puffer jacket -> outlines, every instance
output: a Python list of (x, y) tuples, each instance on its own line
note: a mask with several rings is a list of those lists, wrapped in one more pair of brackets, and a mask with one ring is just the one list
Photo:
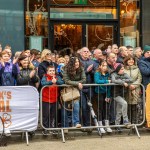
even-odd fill
[(35, 86), (33, 87), (37, 86), (35, 85), (39, 80), (38, 76), (36, 74), (31, 78), (29, 77), (31, 76), (29, 76), (31, 72), (33, 69), (29, 68), (22, 68), (21, 67), (20, 72), (17, 77), (17, 84), (18, 86), (25, 85)]
[(127, 88), (124, 87), (124, 83), (132, 83), (133, 81), (131, 77), (127, 74), (125, 73), (121, 75), (120, 75), (115, 72), (111, 74), (111, 79), (112, 83), (119, 84), (115, 86), (114, 87), (114, 92), (113, 90), (114, 94), (113, 92), (114, 97), (115, 97), (119, 96), (124, 97), (127, 91)]
[(130, 67), (129, 66), (125, 67), (125, 73), (126, 73), (132, 78), (133, 82), (134, 83), (131, 83), (135, 86), (135, 90), (132, 90), (134, 91), (128, 90), (128, 91), (126, 95), (126, 99), (129, 104), (137, 104), (137, 103), (140, 98), (141, 94), (141, 90), (140, 85), (134, 85), (135, 84), (141, 84), (142, 80), (142, 78), (139, 68), (136, 66), (134, 65)]

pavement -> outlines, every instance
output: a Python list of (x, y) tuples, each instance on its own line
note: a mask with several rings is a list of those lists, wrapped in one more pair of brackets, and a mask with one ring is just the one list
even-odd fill
[(91, 135), (90, 135), (85, 132), (82, 132), (78, 130), (71, 132), (67, 135), (65, 137), (66, 142), (64, 144), (62, 141), (61, 135), (55, 136), (50, 135), (44, 138), (41, 132), (36, 132), (35, 136), (33, 138), (29, 138), (29, 146), (26, 145), (26, 141), (25, 138), (21, 139), (21, 134), (13, 134), (7, 141), (7, 146), (5, 147), (0, 147), (0, 150), (149, 150), (150, 148), (150, 131), (141, 129), (139, 130), (141, 137), (142, 138), (138, 138), (138, 136), (133, 131), (129, 136), (128, 134), (128, 130), (124, 130), (123, 134), (119, 134), (114, 132), (111, 134), (107, 134), (100, 138), (100, 137), (95, 130)]

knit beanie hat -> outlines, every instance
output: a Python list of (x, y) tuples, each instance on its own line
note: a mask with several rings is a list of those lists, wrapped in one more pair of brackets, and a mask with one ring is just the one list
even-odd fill
[(117, 72), (118, 73), (123, 66), (121, 63), (116, 63), (115, 62), (114, 67), (115, 72)]
[(150, 46), (149, 45), (145, 45), (144, 48), (143, 54), (144, 54), (148, 51), (150, 51)]

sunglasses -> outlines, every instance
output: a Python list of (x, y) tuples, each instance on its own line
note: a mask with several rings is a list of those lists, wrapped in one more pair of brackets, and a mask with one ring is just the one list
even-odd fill
[(45, 54), (48, 56), (49, 56), (52, 54), (50, 53)]

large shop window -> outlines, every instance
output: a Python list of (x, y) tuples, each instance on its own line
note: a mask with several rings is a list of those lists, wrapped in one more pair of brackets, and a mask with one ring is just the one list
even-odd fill
[(140, 32), (140, 0), (120, 0), (120, 32), (120, 41), (121, 45), (129, 46), (128, 45), (135, 47), (138, 46), (140, 46), (140, 42), (139, 38)]

